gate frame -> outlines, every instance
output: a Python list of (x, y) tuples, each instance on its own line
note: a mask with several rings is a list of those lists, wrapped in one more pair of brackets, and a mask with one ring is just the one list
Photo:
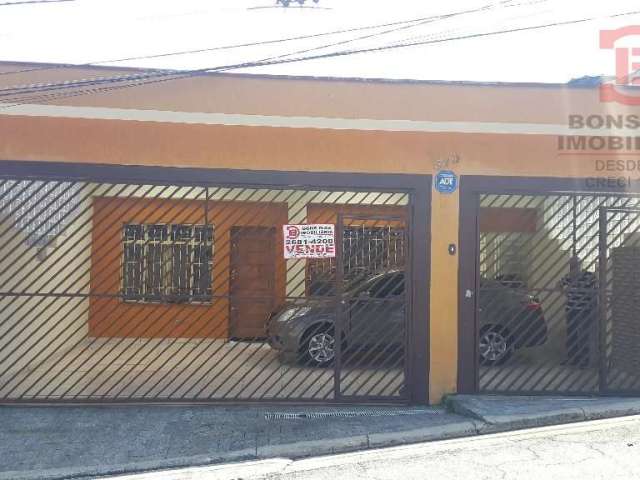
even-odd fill
[[(411, 400), (412, 384), (408, 383), (411, 378), (413, 353), (416, 349), (415, 345), (408, 340), (412, 337), (409, 333), (412, 329), (412, 321), (414, 313), (413, 302), (415, 297), (414, 293), (413, 280), (412, 251), (412, 224), (410, 218), (390, 215), (354, 215), (341, 213), (337, 215), (336, 236), (337, 253), (336, 258), (336, 303), (335, 310), (336, 314), (335, 335), (336, 339), (343, 330), (345, 318), (344, 311), (344, 252), (343, 246), (344, 224), (344, 219), (365, 220), (402, 220), (405, 224), (404, 228), (407, 248), (409, 254), (404, 263), (405, 278), (409, 277), (409, 281), (405, 283), (405, 296), (404, 300), (405, 312), (405, 323), (403, 331), (404, 340), (403, 387), (408, 387), (409, 394), (402, 393), (397, 397), (384, 397), (373, 395), (362, 396), (345, 395), (341, 391), (342, 357), (342, 341), (336, 341), (336, 360), (334, 364), (334, 398), (353, 401), (360, 399), (375, 401), (405, 402)], [(408, 282), (409, 290), (406, 289)]]
[(607, 346), (605, 324), (607, 308), (606, 273), (608, 267), (603, 268), (602, 265), (606, 265), (609, 260), (607, 256), (609, 219), (607, 214), (610, 212), (621, 212), (636, 213), (640, 218), (640, 208), (620, 207), (611, 207), (601, 206), (599, 209), (598, 226), (599, 240), (598, 244), (599, 252), (599, 262), (600, 266), (598, 282), (599, 283), (598, 294), (598, 331), (599, 365), (599, 394), (604, 395), (627, 396), (638, 396), (638, 392), (626, 390), (619, 390), (608, 388), (609, 367), (608, 363), (610, 359), (606, 354)]
[[(431, 192), (432, 176), (421, 174), (280, 171), (266, 170), (246, 170), (160, 166), (118, 165), (8, 160), (0, 160), (0, 169), (3, 178), (22, 180), (28, 179), (117, 183), (151, 183), (155, 185), (198, 186), (224, 185), (229, 187), (295, 189), (318, 189), (333, 190), (354, 189), (361, 191), (403, 192), (409, 194), (408, 214), (407, 219), (409, 226), (409, 259), (424, 268), (411, 268), (411, 302), (407, 328), (411, 333), (411, 342), (407, 354), (407, 368), (411, 375), (406, 380), (408, 393), (404, 401), (413, 404), (429, 404), (430, 320), (429, 316), (430, 282), (430, 256)], [(123, 399), (44, 400), (2, 400), (8, 404), (76, 403), (95, 404), (140, 403), (133, 399)], [(310, 400), (280, 401), (276, 400), (232, 399), (233, 403), (283, 404), (373, 403), (370, 399), (348, 398), (348, 402)], [(188, 400), (186, 403), (227, 404), (230, 402), (214, 399)], [(164, 399), (144, 399), (141, 403), (173, 403)]]
[[(480, 195), (486, 194), (501, 195), (560, 195), (564, 194), (617, 195), (640, 195), (640, 182), (629, 182), (625, 179), (622, 185), (613, 186), (618, 182), (605, 182), (605, 186), (590, 187), (588, 182), (601, 177), (530, 177), (463, 175), (460, 178), (459, 240), (458, 311), (458, 369), (457, 392), (465, 394), (479, 394), (479, 362), (477, 353), (478, 335), (478, 326), (477, 303), (479, 288), (479, 219)], [(549, 396), (552, 392), (528, 392), (513, 392), (513, 395), (524, 394), (534, 396)], [(624, 395), (624, 393), (600, 390), (598, 396)], [(567, 396), (584, 396), (584, 393), (577, 392), (562, 393)], [(467, 298), (465, 294), (468, 289), (472, 292), (472, 302)], [(602, 368), (602, 359), (599, 359), (599, 368)], [(626, 393), (626, 396), (638, 396), (631, 393)]]

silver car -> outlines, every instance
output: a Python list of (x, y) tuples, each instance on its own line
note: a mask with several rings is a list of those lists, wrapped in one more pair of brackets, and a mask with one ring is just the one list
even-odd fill
[[(405, 318), (404, 271), (395, 270), (376, 275), (345, 292), (341, 302), (342, 317), (344, 323), (341, 328), (342, 350), (346, 352), (364, 349), (381, 348), (396, 350), (404, 345)], [(338, 297), (317, 297), (306, 299), (303, 305), (289, 305), (272, 317), (267, 328), (269, 342), (272, 347), (280, 351), (284, 360), (292, 361), (311, 366), (327, 366), (333, 362), (336, 349), (336, 332), (335, 323)]]

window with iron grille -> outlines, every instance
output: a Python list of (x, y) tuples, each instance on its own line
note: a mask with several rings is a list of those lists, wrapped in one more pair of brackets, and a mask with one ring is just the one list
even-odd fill
[[(345, 226), (343, 230), (343, 240), (342, 244), (343, 252), (344, 279), (346, 283), (355, 285), (364, 280), (378, 273), (396, 269), (404, 269), (405, 251), (405, 229), (388, 226)], [(309, 295), (329, 295), (335, 291), (335, 258), (329, 258), (309, 261), (308, 275)]]
[(123, 228), (123, 251), (122, 296), (125, 301), (175, 303), (211, 302), (212, 290), (213, 225), (163, 224), (125, 224)]

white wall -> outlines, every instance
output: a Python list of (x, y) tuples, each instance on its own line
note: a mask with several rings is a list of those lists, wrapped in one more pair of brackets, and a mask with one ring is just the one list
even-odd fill
[[(3, 213), (0, 217), (0, 300), (0, 395), (7, 394), (10, 389), (17, 384), (19, 378), (2, 387), (11, 376), (19, 371), (23, 375), (35, 368), (46, 369), (75, 344), (87, 337), (88, 297), (77, 296), (88, 293), (90, 265), (90, 241), (91, 219), (90, 202), (87, 198), (77, 209), (80, 215), (75, 215), (63, 234), (56, 237), (48, 248), (30, 245), (26, 233), (12, 226), (16, 216)], [(35, 373), (19, 387), (22, 388), (39, 375)]]

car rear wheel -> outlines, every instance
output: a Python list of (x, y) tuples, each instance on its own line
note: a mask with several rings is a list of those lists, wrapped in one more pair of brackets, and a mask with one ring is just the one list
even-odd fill
[(479, 348), (480, 360), (481, 365), (490, 366), (502, 365), (509, 359), (513, 352), (513, 347), (507, 331), (503, 328), (495, 326), (491, 326), (483, 329), (480, 334), (478, 348)]

